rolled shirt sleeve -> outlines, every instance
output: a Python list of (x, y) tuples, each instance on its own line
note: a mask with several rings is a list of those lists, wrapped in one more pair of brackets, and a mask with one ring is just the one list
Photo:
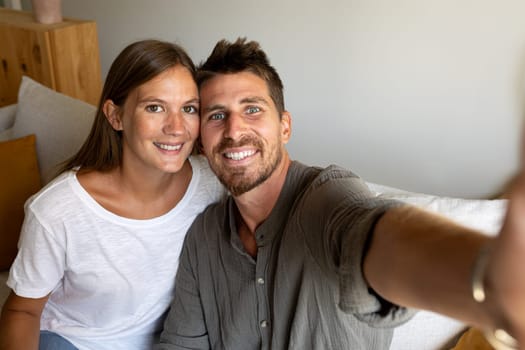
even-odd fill
[[(375, 225), (380, 218), (389, 208), (404, 205), (400, 202), (382, 199), (373, 195), (361, 178), (346, 170), (335, 166), (325, 169), (309, 188), (301, 207), (298, 211), (301, 215), (298, 223), (305, 234), (305, 238), (315, 259), (322, 268), (331, 271), (335, 270), (339, 279), (339, 306), (342, 311), (353, 314), (359, 319), (375, 327), (393, 327), (406, 321), (413, 315), (413, 311), (393, 304), (383, 299), (369, 287), (365, 280), (362, 268), (363, 259), (367, 249), (367, 245)], [(317, 231), (321, 234), (311, 234)]]

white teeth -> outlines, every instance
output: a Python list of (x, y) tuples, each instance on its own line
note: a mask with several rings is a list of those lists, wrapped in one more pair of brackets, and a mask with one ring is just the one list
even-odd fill
[(225, 156), (230, 159), (238, 161), (239, 160), (245, 159), (245, 158), (250, 156), (256, 153), (256, 151), (254, 150), (249, 150), (251, 151), (235, 152), (229, 152), (225, 153)]
[(179, 150), (182, 146), (181, 144), (177, 145), (169, 145), (157, 143), (155, 143), (156, 146), (162, 149), (169, 151), (174, 151)]

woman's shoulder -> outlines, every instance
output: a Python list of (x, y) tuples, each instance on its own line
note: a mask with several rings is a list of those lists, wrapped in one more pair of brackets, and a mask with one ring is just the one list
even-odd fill
[(193, 179), (199, 190), (207, 193), (217, 200), (225, 197), (226, 191), (224, 187), (220, 182), (210, 167), (208, 162), (205, 156), (201, 155), (194, 155), (189, 158), (193, 171)]
[(209, 169), (211, 171), (207, 158), (203, 155), (198, 154), (200, 155), (192, 155), (188, 158), (193, 169), (197, 169), (200, 170), (205, 169), (205, 170)]
[(40, 190), (31, 197), (32, 201), (40, 200), (51, 197), (54, 197), (65, 191), (65, 189), (69, 187), (69, 183), (71, 180), (71, 178), (75, 176), (75, 171), (67, 171), (60, 174), (48, 183), (43, 186)]
[(71, 201), (68, 199), (74, 197), (74, 191), (72, 191), (72, 186), (74, 186), (76, 180), (75, 171), (66, 171), (59, 175), (47, 184), (40, 190), (29, 198), (26, 202), (26, 207), (36, 208), (41, 207), (45, 208), (50, 206), (57, 207), (67, 205)]
[(193, 170), (194, 175), (202, 177), (206, 180), (218, 181), (210, 166), (206, 157), (202, 155), (192, 155), (189, 159), (191, 165)]

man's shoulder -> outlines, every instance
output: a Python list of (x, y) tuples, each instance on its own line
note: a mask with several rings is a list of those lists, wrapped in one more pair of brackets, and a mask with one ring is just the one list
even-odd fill
[(300, 220), (307, 220), (318, 219), (323, 216), (321, 213), (328, 215), (340, 206), (345, 206), (349, 207), (358, 203), (363, 203), (370, 204), (375, 196), (369, 189), (364, 180), (353, 172), (338, 165), (330, 165), (326, 167), (311, 167), (305, 166), (299, 163), (299, 168), (303, 174), (302, 179), (301, 189), (295, 197), (295, 213), (300, 214)]
[(321, 185), (329, 181), (341, 179), (351, 179), (360, 180), (360, 177), (350, 170), (349, 170), (337, 165), (329, 165), (328, 167), (322, 168), (314, 182), (315, 185)]
[(361, 178), (353, 172), (338, 165), (330, 165), (326, 167), (312, 166), (308, 166), (296, 161), (295, 160), (290, 168), (293, 178), (300, 179), (304, 182), (305, 187), (314, 188), (319, 187), (333, 180), (357, 180), (358, 182), (362, 182)]
[(201, 237), (207, 235), (211, 234), (213, 232), (220, 232), (224, 228), (225, 222), (228, 218), (228, 209), (229, 196), (217, 202), (209, 205), (204, 211), (198, 214), (190, 228), (188, 232), (188, 235)]

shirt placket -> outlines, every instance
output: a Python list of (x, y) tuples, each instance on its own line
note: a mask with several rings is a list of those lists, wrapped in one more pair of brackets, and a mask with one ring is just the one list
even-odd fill
[(270, 314), (268, 308), (268, 293), (266, 277), (266, 273), (269, 261), (269, 253), (270, 249), (264, 244), (264, 235), (258, 235), (257, 240), (258, 249), (256, 262), (255, 287), (257, 299), (258, 315), (258, 321), (261, 338), (261, 349), (270, 349), (271, 329), (272, 326), (270, 318)]

